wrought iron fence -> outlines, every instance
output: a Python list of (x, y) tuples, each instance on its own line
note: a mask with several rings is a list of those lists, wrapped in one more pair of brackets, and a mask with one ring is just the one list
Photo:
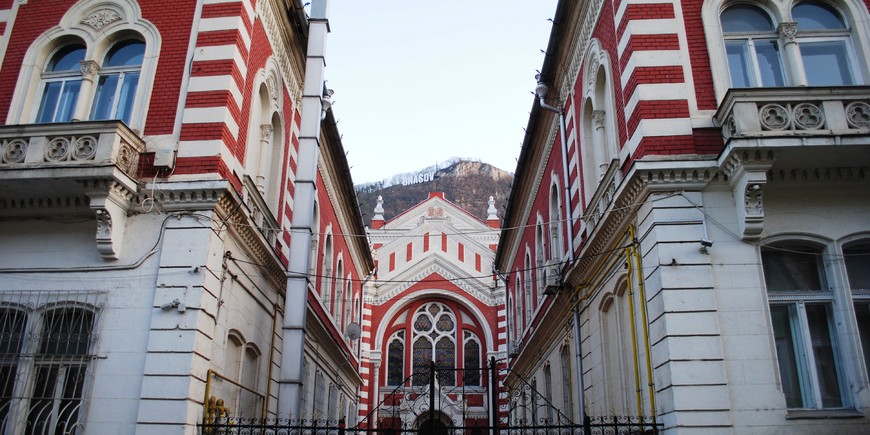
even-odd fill
[(374, 434), (393, 435), (409, 434), (454, 435), (603, 435), (658, 434), (662, 426), (652, 417), (622, 416), (587, 416), (580, 422), (574, 421), (523, 378), (516, 378), (510, 387), (498, 381), (507, 374), (508, 368), (499, 369), (492, 358), (488, 367), (475, 369), (475, 379), (482, 378), (484, 386), (455, 385), (457, 380), (469, 378), (461, 369), (438, 367), (433, 363), (425, 370), (418, 370), (399, 385), (382, 394), (380, 403), (358, 424), (347, 427), (344, 420), (307, 420), (239, 418), (212, 403), (201, 426), (203, 435), (366, 435)]

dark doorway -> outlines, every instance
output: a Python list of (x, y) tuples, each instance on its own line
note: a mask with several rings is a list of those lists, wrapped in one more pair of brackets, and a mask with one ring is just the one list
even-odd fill
[(436, 418), (432, 418), (421, 423), (418, 430), (419, 435), (448, 435), (448, 429), (444, 422)]

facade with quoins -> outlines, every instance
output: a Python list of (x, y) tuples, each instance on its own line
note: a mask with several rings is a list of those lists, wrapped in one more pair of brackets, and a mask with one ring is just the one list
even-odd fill
[(511, 383), (530, 379), (575, 421), (585, 415), (650, 416), (672, 433), (863, 433), (870, 430), (870, 222), (870, 178), (870, 31), (867, 4), (857, 1), (596, 0), (559, 2), (503, 226), (495, 267), (508, 276), (507, 303)]
[(362, 281), (374, 268), (344, 154), (323, 82), (326, 3), (321, 1), (307, 9), (297, 0), (207, 0), (172, 2), (153, 0), (1, 0), (0, 5), (0, 298), (0, 426), (3, 433), (195, 433), (201, 421), (239, 417), (339, 418), (355, 414), (359, 386), (359, 343), (345, 336), (346, 326), (361, 320)]

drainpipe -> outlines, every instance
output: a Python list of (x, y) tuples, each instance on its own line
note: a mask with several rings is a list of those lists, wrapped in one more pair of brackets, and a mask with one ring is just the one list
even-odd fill
[(311, 283), (308, 274), (310, 259), (309, 251), (314, 232), (313, 221), (316, 190), (318, 151), (320, 146), (321, 118), (324, 107), (324, 81), (325, 61), (324, 54), (326, 37), (329, 32), (328, 14), (329, 0), (313, 0), (310, 14), (306, 67), (301, 110), (295, 204), (291, 225), (294, 236), (290, 248), (288, 278), (282, 331), (283, 335), (282, 362), (279, 377), (278, 406), (277, 415), (281, 417), (299, 418), (302, 386), (302, 375), (308, 290)]
[(540, 80), (540, 74), (535, 77), (538, 81), (535, 91), (536, 96), (538, 97), (541, 108), (558, 114), (560, 127), (560, 138), (562, 147), (563, 165), (563, 182), (565, 194), (565, 199), (563, 202), (565, 210), (566, 234), (568, 257), (568, 265), (572, 265), (574, 261), (573, 240), (573, 224), (569, 178), (568, 146), (566, 141), (565, 116), (562, 109), (546, 104), (545, 99), (548, 90), (548, 86)]
[[(567, 248), (568, 266), (573, 265), (575, 259), (573, 243), (573, 221), (569, 180), (568, 146), (566, 139), (565, 114), (562, 109), (549, 105), (544, 101), (549, 87), (541, 80), (540, 73), (535, 77), (538, 81), (535, 91), (540, 107), (559, 115), (560, 139), (562, 148), (564, 197), (565, 221), (565, 229)], [(574, 308), (574, 345), (576, 350), (578, 389), (578, 404), (580, 421), (585, 421), (585, 397), (584, 392), (582, 344), (579, 301)]]

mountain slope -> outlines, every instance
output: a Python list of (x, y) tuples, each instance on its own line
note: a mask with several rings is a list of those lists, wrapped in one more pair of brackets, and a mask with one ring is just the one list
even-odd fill
[(465, 160), (452, 160), (449, 166), (437, 169), (428, 168), (416, 173), (412, 173), (391, 177), (396, 184), (389, 185), (388, 180), (356, 186), (357, 195), (365, 224), (369, 223), (379, 195), (384, 198), (384, 218), (388, 220), (427, 198), (429, 192), (444, 192), (446, 199), (458, 205), (482, 220), (486, 220), (489, 196), (493, 196), (500, 218), (503, 212), (513, 178), (513, 174), (485, 163)]

